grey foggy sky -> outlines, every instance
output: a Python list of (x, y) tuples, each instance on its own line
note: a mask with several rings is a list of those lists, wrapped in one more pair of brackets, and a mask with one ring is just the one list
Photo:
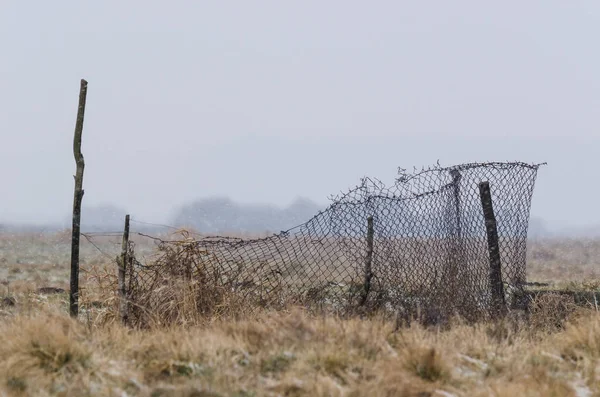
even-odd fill
[(440, 162), (444, 165), (475, 161), (504, 161), (549, 162), (539, 173), (532, 213), (556, 224), (600, 224), (600, 213), (595, 211), (600, 193), (597, 154), (600, 150), (600, 55), (597, 42), (600, 35), (600, 3), (596, 1), (415, 2), (401, 1), (251, 1), (208, 2), (190, 1), (95, 1), (5, 1), (0, 2), (0, 170), (0, 222), (44, 222), (62, 220), (72, 207), (74, 165), (72, 143), (80, 77), (90, 81), (82, 148), (86, 161), (84, 206), (111, 203), (124, 207), (139, 219), (164, 223), (178, 205), (200, 197), (225, 195), (242, 202), (270, 202), (284, 206), (300, 195), (325, 204), (329, 195), (355, 185), (364, 174), (392, 182), (398, 166), (408, 168)]

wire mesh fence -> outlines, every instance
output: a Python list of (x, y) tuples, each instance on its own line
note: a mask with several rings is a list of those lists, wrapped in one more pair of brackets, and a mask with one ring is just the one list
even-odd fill
[(490, 258), (479, 184), (489, 182), (496, 220), (504, 298), (509, 305), (516, 307), (526, 280), (526, 243), (531, 199), (539, 165), (511, 162), (466, 164), (452, 167), (436, 166), (410, 174), (401, 169), (395, 182), (390, 187), (377, 180), (366, 178), (355, 188), (334, 198), (330, 206), (302, 225), (266, 238), (246, 239), (220, 236), (197, 238), (185, 233), (178, 240), (159, 240), (157, 256), (143, 264), (131, 252), (126, 281), (130, 323), (139, 325), (148, 322), (147, 314), (161, 308), (176, 308), (180, 290), (192, 288), (194, 292), (193, 304), (200, 314), (234, 302), (250, 307), (280, 308), (292, 304), (305, 306), (310, 309), (345, 314), (383, 309), (408, 320), (416, 317), (426, 323), (439, 323), (455, 315), (475, 321), (492, 315), (492, 289), (490, 283)]

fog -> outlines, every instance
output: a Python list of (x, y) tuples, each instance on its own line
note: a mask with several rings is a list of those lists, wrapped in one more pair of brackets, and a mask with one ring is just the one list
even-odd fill
[(356, 185), (364, 175), (392, 183), (398, 167), (510, 160), (549, 163), (540, 169), (531, 213), (555, 229), (600, 226), (600, 213), (595, 211), (600, 193), (597, 157), (600, 145), (600, 54), (596, 49), (600, 30), (600, 3), (594, 1), (420, 2), (305, 1), (202, 2), (106, 1), (98, 2), (0, 2), (0, 170), (0, 223), (35, 224), (63, 222), (72, 207), (74, 163), (72, 145), (80, 78), (89, 82), (82, 150), (86, 160), (84, 207), (114, 205), (147, 222), (169, 222), (180, 207), (206, 197), (228, 197), (239, 203), (267, 203), (286, 208), (300, 196), (326, 206), (328, 196)]

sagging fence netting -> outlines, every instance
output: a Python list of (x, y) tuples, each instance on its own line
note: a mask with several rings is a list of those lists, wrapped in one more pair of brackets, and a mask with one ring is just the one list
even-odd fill
[(479, 186), (480, 182), (489, 182), (496, 221), (501, 264), (501, 274), (507, 305), (517, 305), (516, 298), (526, 282), (526, 244), (531, 199), (539, 165), (512, 162), (506, 163), (465, 164), (451, 167), (436, 166), (410, 174), (401, 169), (395, 182), (390, 187), (377, 180), (364, 178), (359, 186), (334, 198), (328, 207), (303, 224), (270, 237), (255, 239), (224, 237), (183, 238), (160, 241), (156, 256), (142, 264), (132, 256), (125, 283), (128, 303), (128, 323), (140, 326), (149, 322), (148, 313), (178, 306), (177, 291), (192, 291), (198, 311), (211, 310), (234, 302), (249, 307), (283, 308), (292, 305), (301, 305), (313, 310), (347, 314), (381, 309), (407, 319), (416, 317), (427, 323), (437, 323), (456, 314), (471, 321), (489, 317), (492, 306), (490, 279), (490, 256)]

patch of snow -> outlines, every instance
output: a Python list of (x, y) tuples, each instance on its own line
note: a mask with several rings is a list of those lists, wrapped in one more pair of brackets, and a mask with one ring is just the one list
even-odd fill
[(586, 385), (581, 376), (582, 375), (578, 373), (577, 375), (577, 379), (570, 384), (573, 388), (575, 392), (576, 397), (592, 397), (594, 394), (590, 388)]
[(483, 371), (486, 371), (488, 368), (488, 364), (482, 361), (466, 355), (462, 354), (458, 354), (458, 357), (478, 367)]
[(555, 354), (543, 351), (542, 353), (541, 351), (541, 355), (551, 358), (552, 358), (558, 361), (563, 362), (564, 360), (563, 358)]
[(437, 395), (439, 395), (445, 397), (458, 397), (454, 394), (443, 390), (435, 390), (434, 392), (434, 396)]

